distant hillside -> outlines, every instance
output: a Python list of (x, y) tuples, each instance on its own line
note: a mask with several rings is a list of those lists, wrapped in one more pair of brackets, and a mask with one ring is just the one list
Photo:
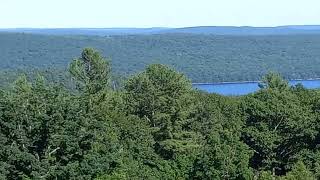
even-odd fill
[(197, 27), (175, 28), (75, 28), (41, 29), (26, 28), (10, 29), (0, 29), (0, 32), (30, 33), (34, 34), (55, 35), (94, 35), (99, 36), (122, 35), (137, 35), (156, 34), (179, 33), (201, 34), (220, 35), (279, 35), (302, 34), (320, 34), (320, 26), (314, 25), (309, 26), (290, 26), (268, 27), (245, 27), (223, 26), (203, 26)]
[(283, 35), (304, 34), (320, 34), (320, 26), (290, 26), (268, 27), (234, 27), (230, 26), (222, 27), (216, 27), (208, 26), (206, 27), (192, 27), (173, 29), (165, 30), (166, 32), (171, 33), (183, 33), (202, 34), (223, 35)]
[(94, 35), (98, 36), (117, 35), (125, 35), (132, 34), (130, 35), (139, 34), (156, 34), (168, 29), (169, 28), (57, 28), (47, 29), (27, 28), (18, 28), (16, 29), (0, 29), (0, 32), (22, 33), (40, 34), (45, 35)]
[(106, 37), (92, 36), (55, 36), (8, 33), (0, 33), (0, 69), (4, 70), (42, 68), (62, 69), (67, 67), (72, 58), (78, 57), (83, 47), (92, 47), (97, 49), (112, 60), (112, 65), (114, 73), (128, 76), (144, 69), (146, 65), (153, 63), (160, 63), (169, 65), (184, 73), (195, 82), (211, 82), (230, 81), (259, 80), (263, 75), (269, 71), (275, 71), (280, 72), (286, 77), (291, 79), (302, 78), (311, 78), (320, 77), (320, 35), (295, 35), (267, 36), (225, 36), (190, 34), (175, 34), (141, 35), (111, 36)]

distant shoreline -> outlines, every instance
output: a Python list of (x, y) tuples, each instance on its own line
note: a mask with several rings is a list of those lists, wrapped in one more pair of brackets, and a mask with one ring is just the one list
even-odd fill
[[(207, 83), (192, 83), (192, 85), (215, 85), (230, 84), (244, 84), (255, 83), (259, 83), (263, 81), (238, 81), (230, 82), (226, 81), (228, 82), (223, 82)], [(319, 78), (315, 78), (303, 79), (294, 79), (288, 80), (289, 82), (296, 81), (315, 81), (320, 80), (320, 76)]]

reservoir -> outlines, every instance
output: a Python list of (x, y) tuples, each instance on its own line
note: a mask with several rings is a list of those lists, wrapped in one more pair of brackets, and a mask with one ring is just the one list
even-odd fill
[[(228, 96), (232, 95), (235, 96), (240, 95), (244, 95), (255, 92), (255, 91), (259, 90), (259, 85), (258, 87), (259, 82), (227, 82), (223, 83), (211, 83), (213, 84), (207, 83), (194, 83), (193, 86), (194, 88), (211, 93), (215, 93)], [(309, 89), (313, 89), (320, 88), (320, 79), (317, 79), (313, 80), (293, 80), (289, 81), (290, 86), (294, 86), (300, 83), (306, 88)]]

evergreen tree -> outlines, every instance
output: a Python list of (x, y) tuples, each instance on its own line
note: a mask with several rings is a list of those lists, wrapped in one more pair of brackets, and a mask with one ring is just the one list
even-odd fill
[(316, 128), (317, 121), (309, 106), (302, 104), (297, 96), (290, 91), (288, 84), (277, 76), (270, 75), (266, 78), (270, 80), (263, 89), (256, 93), (245, 98), (244, 105), (243, 107), (247, 117), (246, 124), (243, 133), (243, 140), (256, 152), (251, 160), (252, 167), (253, 167), (259, 170), (269, 170), (273, 172), (273, 174), (282, 175), (286, 173), (290, 164), (294, 163), (294, 156), (298, 154), (312, 142), (317, 134)]
[(195, 156), (197, 150), (199, 146), (197, 142), (199, 137), (196, 133), (190, 130), (187, 126), (190, 120), (190, 115), (193, 110), (193, 97), (191, 96), (192, 86), (189, 80), (187, 80), (185, 76), (163, 65), (151, 65), (143, 72), (129, 80), (125, 86), (126, 94), (126, 100), (128, 104), (129, 112), (147, 120), (152, 129), (155, 142), (155, 149), (159, 155), (168, 160), (175, 160), (179, 163), (179, 167), (183, 169), (181, 172), (177, 171), (178, 175), (184, 177), (186, 174), (192, 163), (191, 157)]

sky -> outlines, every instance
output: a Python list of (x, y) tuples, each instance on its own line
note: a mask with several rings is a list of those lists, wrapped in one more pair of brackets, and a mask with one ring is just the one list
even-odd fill
[(77, 28), (81, 27), (98, 28), (121, 27), (138, 27), (142, 28), (149, 27), (180, 27), (203, 26), (259, 26), (300, 25), (320, 25), (320, 0), (0, 0), (0, 28), (20, 28), (24, 27), (35, 28)]

